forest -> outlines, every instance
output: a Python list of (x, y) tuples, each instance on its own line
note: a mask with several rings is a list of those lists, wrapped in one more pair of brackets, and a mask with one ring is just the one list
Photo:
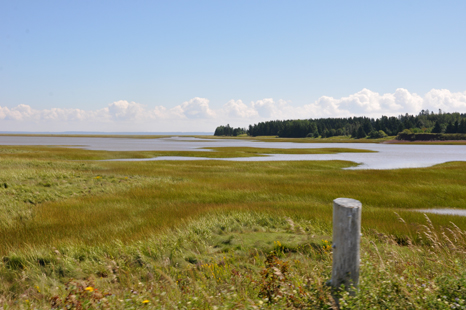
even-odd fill
[(229, 125), (217, 127), (214, 134), (216, 136), (237, 136), (246, 134), (250, 136), (257, 136), (300, 137), (326, 138), (334, 136), (350, 136), (354, 138), (382, 138), (386, 136), (394, 136), (401, 132), (412, 134), (435, 133), (466, 133), (466, 113), (447, 113), (440, 111), (437, 113), (427, 110), (423, 110), (417, 115), (409, 115), (408, 113), (394, 117), (382, 116), (376, 119), (367, 117), (329, 118), (293, 120), (274, 120), (262, 122), (252, 125), (247, 128), (234, 128)]

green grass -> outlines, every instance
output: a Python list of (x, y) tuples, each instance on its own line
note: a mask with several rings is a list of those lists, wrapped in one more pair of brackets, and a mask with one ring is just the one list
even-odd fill
[[(290, 308), (333, 309), (335, 302), (325, 282), (331, 275), (331, 249), (328, 237), (329, 229), (312, 222), (262, 213), (233, 211), (229, 212), (215, 212), (192, 221), (183, 221), (181, 226), (127, 245), (117, 239), (105, 245), (89, 246), (70, 244), (44, 249), (29, 249), (26, 253), (16, 252), (3, 257), (0, 270), (3, 305), (7, 308), (48, 308), (54, 303), (62, 308), (80, 303), (91, 308), (134, 309), (145, 307), (156, 309), (202, 308), (213, 309), (242, 307), (247, 308), (281, 309)], [(413, 245), (409, 241), (363, 229), (361, 249), (361, 271), (359, 293), (353, 296), (343, 294), (340, 303), (344, 309), (447, 309), (452, 305), (465, 306), (465, 263), (463, 258), (465, 247), (464, 233), (451, 226), (453, 230), (447, 235), (459, 237), (454, 244), (424, 228), (420, 233), (426, 232), (424, 241)], [(286, 264), (288, 268), (275, 282), (281, 286), (274, 291), (264, 274)], [(275, 265), (265, 265), (266, 255), (275, 259)], [(270, 292), (272, 299), (267, 299), (261, 294), (264, 290)]]
[(395, 140), (396, 136), (388, 136), (384, 138), (375, 139), (365, 138), (357, 139), (350, 136), (337, 136), (326, 138), (282, 138), (275, 136), (259, 136), (253, 137), (245, 135), (236, 137), (218, 136), (195, 136), (204, 139), (235, 139), (250, 140), (266, 142), (283, 142), (306, 143), (380, 143), (403, 144), (407, 143), (412, 144), (454, 145), (465, 145), (466, 141), (451, 140), (443, 141), (413, 141)]
[[(144, 307), (173, 309), (180, 308), (234, 308), (240, 305), (280, 309), (305, 305), (316, 308), (331, 308), (333, 300), (325, 284), (331, 273), (331, 251), (327, 247), (331, 237), (332, 200), (339, 197), (359, 199), (363, 205), (363, 231), (361, 293), (344, 299), (349, 308), (408, 309), (442, 308), (460, 302), (465, 272), (464, 260), (466, 219), (458, 216), (428, 215), (434, 226), (429, 226), (423, 214), (409, 211), (420, 208), (466, 208), (466, 162), (453, 162), (429, 168), (389, 170), (341, 170), (355, 164), (341, 161), (261, 162), (189, 161), (127, 162), (95, 162), (87, 159), (138, 155), (153, 156), (144, 152), (109, 152), (53, 147), (0, 147), (0, 256), (0, 304), (5, 308), (50, 308), (52, 298), (59, 297), (62, 306), (70, 291), (84, 303), (101, 302), (93, 307), (108, 304), (112, 308), (142, 307), (144, 299), (149, 301)], [(266, 288), (261, 273), (265, 268), (265, 255), (275, 250), (276, 262), (289, 263), (288, 275), (281, 280), (287, 291), (276, 295), (277, 299), (268, 301), (258, 295)], [(217, 148), (218, 157), (260, 155), (263, 150), (252, 148)], [(313, 152), (317, 150), (272, 150), (266, 152)], [(97, 287), (104, 300), (97, 293), (83, 290), (88, 286)], [(342, 152), (331, 148), (322, 152)], [(400, 221), (395, 211), (405, 220)]]
[(236, 137), (226, 136), (195, 136), (204, 139), (231, 139), (250, 140), (266, 142), (283, 142), (306, 143), (380, 143), (393, 140), (397, 136), (388, 136), (384, 138), (377, 139), (373, 139), (367, 138), (359, 139), (351, 138), (351, 136), (337, 136), (326, 138), (283, 138), (276, 136), (255, 136), (255, 137), (244, 135)]
[(163, 156), (177, 156), (194, 157), (217, 158), (249, 157), (260, 156), (265, 156), (262, 154), (325, 154), (365, 152), (375, 152), (370, 150), (366, 150), (346, 148), (329, 148), (289, 149), (256, 148), (248, 147), (208, 147), (195, 151), (103, 151), (89, 150), (67, 147), (20, 146), (2, 146), (0, 149), (0, 158), (21, 159), (68, 160), (100, 160), (123, 159), (140, 159), (153, 158)]

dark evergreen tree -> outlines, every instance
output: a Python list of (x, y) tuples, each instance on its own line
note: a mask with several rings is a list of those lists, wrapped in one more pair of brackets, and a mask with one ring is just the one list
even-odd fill
[(372, 127), (370, 119), (366, 118), (364, 118), (363, 125), (363, 129), (365, 133), (368, 133), (372, 131), (373, 129), (373, 127)]
[(441, 133), (442, 129), (440, 124), (439, 121), (436, 121), (436, 122), (433, 129), (432, 128), (432, 133)]
[(466, 118), (463, 118), (460, 123), (458, 129), (458, 133), (466, 133)]
[(362, 126), (360, 127), (359, 127), (357, 131), (357, 135), (356, 138), (358, 139), (365, 138), (366, 136), (366, 132), (364, 130)]
[(233, 128), (228, 124), (225, 126), (221, 126), (217, 127), (214, 133), (214, 136), (236, 136), (247, 133), (246, 129), (242, 128)]
[(321, 135), (322, 138), (326, 138), (329, 137), (329, 133), (328, 129), (325, 128)]
[(361, 126), (366, 134), (382, 130), (389, 135), (395, 135), (406, 129), (411, 129), (417, 132), (422, 131), (426, 128), (430, 128), (432, 132), (442, 132), (443, 128), (447, 127), (447, 132), (451, 132), (466, 133), (466, 114), (454, 113), (445, 113), (437, 114), (427, 110), (423, 110), (417, 115), (411, 115), (407, 114), (396, 117), (391, 117), (383, 116), (379, 119), (371, 119), (366, 117), (332, 118), (297, 120), (278, 120), (262, 122), (253, 125), (249, 125), (248, 130), (241, 128), (233, 128), (229, 125), (216, 127), (215, 136), (229, 136), (239, 135), (245, 133), (252, 136), (263, 136), (298, 137), (304, 137), (309, 136), (318, 137), (319, 133), (323, 137), (338, 135), (350, 135), (355, 138), (358, 136), (358, 131)]
[(456, 132), (454, 126), (451, 121), (449, 122), (448, 123), (448, 124), (445, 130), (445, 133), (454, 133)]

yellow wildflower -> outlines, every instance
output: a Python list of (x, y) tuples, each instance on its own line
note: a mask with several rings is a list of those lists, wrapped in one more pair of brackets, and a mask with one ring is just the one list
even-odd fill
[(147, 300), (142, 301), (143, 304), (146, 304), (150, 302), (150, 301), (146, 299)]
[(85, 290), (91, 292), (93, 292), (94, 288), (89, 286), (90, 287), (86, 287)]

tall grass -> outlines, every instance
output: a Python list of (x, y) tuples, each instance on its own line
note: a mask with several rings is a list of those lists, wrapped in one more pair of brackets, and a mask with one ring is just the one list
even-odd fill
[[(405, 218), (414, 222), (422, 220), (422, 215), (409, 209), (441, 207), (464, 208), (465, 204), (464, 186), (466, 182), (465, 163), (451, 163), (423, 169), (378, 170), (340, 170), (353, 164), (344, 162), (216, 162), (206, 161), (184, 162), (106, 162), (96, 163), (27, 159), (2, 161), (4, 168), (0, 174), (2, 182), (17, 184), (0, 190), (2, 200), (6, 206), (19, 198), (29, 211), (30, 217), (19, 217), (10, 212), (3, 212), (4, 221), (10, 224), (0, 226), (0, 251), (7, 253), (10, 249), (65, 242), (80, 242), (88, 244), (98, 244), (109, 241), (115, 237), (129, 242), (146, 237), (166, 227), (176, 226), (181, 219), (194, 218), (212, 210), (232, 210), (237, 209), (267, 212), (330, 223), (332, 200), (338, 197), (349, 197), (360, 200), (363, 204), (363, 226), (392, 234), (404, 234), (405, 227), (396, 222), (393, 211), (397, 211)], [(450, 216), (431, 215), (432, 219), (436, 224), (445, 225), (452, 219), (462, 228), (466, 227), (466, 219)], [(81, 150), (66, 150), (73, 156)], [(27, 196), (38, 203), (29, 203)]]
[[(214, 161), (158, 162), (95, 162), (69, 160), (96, 156), (92, 151), (40, 147), (2, 148), (0, 155), (0, 246), (0, 302), (5, 307), (50, 306), (50, 297), (65, 304), (67, 287), (86, 302), (120, 308), (139, 307), (147, 299), (146, 307), (158, 308), (235, 307), (242, 304), (257, 307), (278, 308), (311, 305), (330, 308), (334, 306), (328, 290), (324, 285), (330, 274), (331, 254), (326, 247), (331, 234), (332, 200), (339, 197), (358, 198), (363, 204), (362, 223), (364, 232), (361, 294), (354, 297), (346, 296), (344, 307), (374, 308), (438, 308), (445, 300), (451, 305), (463, 293), (451, 288), (463, 285), (466, 219), (456, 216), (430, 215), (428, 220), (413, 209), (440, 207), (465, 208), (466, 163), (449, 163), (429, 168), (390, 170), (341, 170), (354, 164), (347, 162), (218, 162)], [(263, 290), (261, 272), (265, 267), (265, 255), (274, 249), (279, 261), (290, 264), (288, 275), (281, 278), (290, 290), (276, 293), (277, 301), (265, 300), (257, 295)], [(83, 289), (92, 286), (111, 295), (101, 297)]]
[[(7, 308), (61, 308), (80, 307), (124, 309), (145, 307), (153, 309), (218, 309), (223, 308), (304, 309), (336, 309), (336, 303), (326, 282), (331, 276), (330, 228), (312, 221), (300, 220), (259, 212), (232, 211), (228, 212), (214, 212), (192, 221), (183, 221), (179, 228), (165, 229), (153, 236), (126, 245), (118, 239), (106, 244), (89, 246), (70, 243), (55, 247), (32, 248), (10, 253), (0, 261), (0, 289), (2, 305)], [(452, 224), (443, 233), (436, 233), (437, 229), (427, 217), (416, 229), (410, 228), (412, 235), (419, 234), (424, 237), (416, 245), (409, 239), (401, 240), (393, 236), (363, 228), (361, 251), (361, 273), (359, 290), (355, 296), (341, 294), (340, 309), (461, 309), (465, 308), (466, 280), (464, 254), (466, 249), (465, 232)], [(266, 275), (278, 275), (271, 279)]]

